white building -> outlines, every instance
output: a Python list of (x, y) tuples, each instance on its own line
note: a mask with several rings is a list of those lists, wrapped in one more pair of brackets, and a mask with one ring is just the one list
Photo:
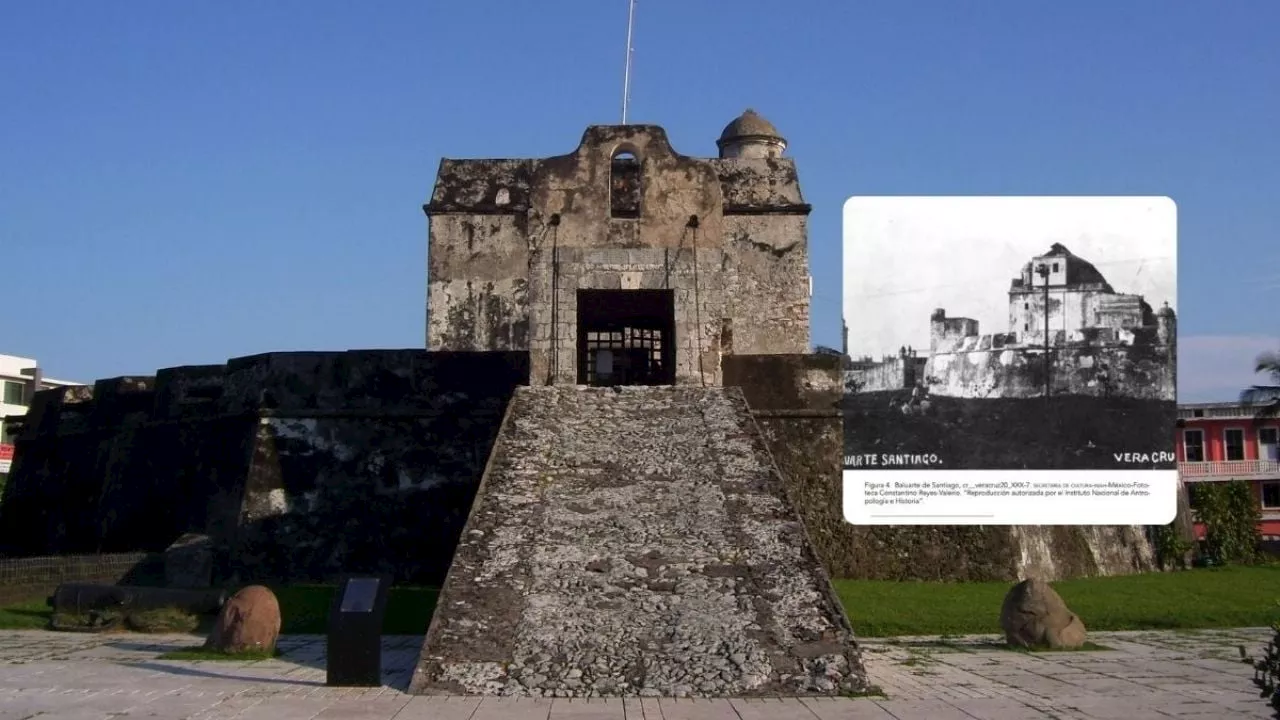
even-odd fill
[(5, 417), (25, 415), (37, 386), (41, 389), (48, 389), (65, 386), (72, 386), (81, 384), (44, 377), (35, 359), (6, 355), (0, 355), (0, 480), (4, 479), (10, 468), (13, 455), (13, 447), (10, 443), (5, 427)]

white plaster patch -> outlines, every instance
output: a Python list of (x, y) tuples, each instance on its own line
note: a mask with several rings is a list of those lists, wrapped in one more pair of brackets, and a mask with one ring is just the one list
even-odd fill
[(277, 437), (304, 441), (316, 450), (330, 453), (342, 461), (349, 461), (355, 458), (356, 454), (352, 448), (327, 440), (318, 433), (318, 422), (315, 418), (293, 419), (287, 420), (271, 418), (269, 423)]
[(817, 390), (834, 390), (838, 389), (838, 380), (829, 373), (818, 370), (811, 370), (803, 374), (802, 389)]
[(276, 516), (290, 513), (290, 505), (285, 490), (281, 488), (277, 488), (269, 491), (266, 496), (267, 511), (264, 516)]

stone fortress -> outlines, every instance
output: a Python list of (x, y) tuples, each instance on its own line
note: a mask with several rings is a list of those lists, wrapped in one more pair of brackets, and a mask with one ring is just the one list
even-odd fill
[[(527, 351), (533, 387), (519, 389), (511, 402), (433, 618), (413, 687), (423, 693), (714, 695), (836, 693), (866, 682), (851, 631), (738, 382), (726, 381), (736, 360), (766, 365), (808, 357), (809, 295), (806, 226), (808, 212), (784, 141), (770, 124), (749, 110), (723, 131), (716, 160), (676, 154), (659, 126), (589, 127), (575, 153), (541, 160), (444, 160), (430, 205), (428, 344), (433, 351)], [(815, 368), (781, 380), (793, 389), (837, 388), (836, 375)]]
[(650, 126), (592, 127), (573, 154), (538, 160), (444, 160), (427, 213), (431, 215), (427, 347), (437, 350), (516, 350), (528, 352), (535, 384), (591, 384), (604, 356), (621, 383), (718, 385), (723, 356), (807, 353), (810, 291), (806, 237), (808, 206), (802, 201), (794, 162), (781, 156), (785, 144), (769, 123), (750, 110), (723, 131), (718, 159), (690, 158), (673, 151), (662, 128)]
[(937, 395), (957, 397), (1032, 397), (1044, 395), (1046, 384), (1052, 394), (1128, 397), (1174, 401), (1174, 373), (1176, 354), (1176, 316), (1166, 301), (1156, 312), (1141, 295), (1118, 293), (1092, 263), (1071, 253), (1064, 245), (1055, 242), (1047, 253), (1032, 258), (1013, 279), (1009, 292), (1009, 329), (1006, 333), (981, 334), (977, 319), (948, 316), (944, 307), (935, 310), (930, 318), (930, 346), (925, 359), (905, 354), (855, 369), (864, 380), (861, 391), (891, 390), (921, 385)]
[(0, 509), (0, 552), (9, 557), (144, 552), (178, 558), (167, 582), (184, 587), (331, 581), (346, 573), (385, 573), (400, 583), (442, 587), (412, 688), (416, 692), (554, 696), (832, 694), (860, 691), (867, 684), (856, 642), (828, 578), (993, 580), (1037, 574), (1048, 579), (1151, 569), (1151, 547), (1126, 528), (866, 528), (850, 526), (841, 518), (842, 357), (809, 352), (808, 207), (781, 134), (750, 110), (724, 128), (714, 159), (677, 154), (660, 126), (590, 126), (573, 153), (544, 159), (442, 160), (427, 212), (429, 219), (427, 348), (271, 353), (38, 393), (18, 428), (16, 457)]
[(876, 392), (897, 390), (914, 387), (923, 383), (928, 356), (921, 356), (915, 348), (901, 347), (896, 354), (886, 355), (877, 360), (869, 356), (848, 359), (846, 371), (846, 385), (854, 391), (861, 392)]
[[(39, 394), (21, 428), (13, 476), (0, 507), (0, 547), (10, 556), (137, 551), (208, 557), (202, 577), (183, 576), (186, 586), (331, 580), (348, 572), (385, 572), (399, 582), (442, 586), (413, 689), (420, 692), (545, 696), (835, 694), (861, 690), (866, 682), (857, 645), (818, 551), (785, 485), (797, 478), (832, 486), (836, 481), (840, 442), (838, 359), (809, 354), (808, 212), (784, 140), (769, 123), (750, 110), (724, 128), (717, 158), (693, 158), (674, 152), (660, 126), (591, 126), (572, 154), (535, 160), (443, 160), (429, 204), (427, 349), (274, 353)], [(829, 464), (806, 465), (784, 440), (791, 434), (822, 443)]]

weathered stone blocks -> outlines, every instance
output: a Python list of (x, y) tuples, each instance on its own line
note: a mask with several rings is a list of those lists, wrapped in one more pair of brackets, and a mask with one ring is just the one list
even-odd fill
[(412, 688), (417, 692), (549, 696), (835, 694), (864, 688), (866, 680), (853, 635), (739, 390), (667, 387), (604, 389), (573, 387), (521, 388), (514, 397), (436, 611)]
[[(576, 291), (580, 290), (676, 289), (675, 335), (684, 350), (675, 357), (677, 384), (719, 383), (719, 364), (699, 357), (698, 348), (713, 348), (720, 342), (715, 328), (705, 324), (709, 318), (731, 318), (740, 332), (739, 352), (804, 352), (808, 345), (809, 292), (805, 206), (793, 161), (787, 158), (724, 159), (697, 158), (677, 154), (659, 126), (591, 126), (571, 154), (534, 160), (445, 160), (441, 164), (430, 205), (428, 348), (532, 350), (533, 376), (571, 383), (577, 380), (578, 353), (571, 347), (552, 363), (550, 337), (566, 332), (565, 343), (577, 343)], [(624, 147), (640, 161), (641, 202), (636, 218), (611, 218), (611, 175), (615, 151)], [(524, 281), (524, 294), (508, 293), (506, 287)], [(690, 304), (705, 303), (702, 324)], [(507, 203), (496, 202), (499, 190), (509, 188)]]

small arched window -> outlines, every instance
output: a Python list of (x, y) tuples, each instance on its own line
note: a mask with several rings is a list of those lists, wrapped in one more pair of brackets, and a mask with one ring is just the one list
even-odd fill
[(611, 217), (623, 219), (634, 219), (640, 217), (641, 193), (641, 165), (637, 157), (632, 152), (620, 151), (612, 157), (610, 191)]

